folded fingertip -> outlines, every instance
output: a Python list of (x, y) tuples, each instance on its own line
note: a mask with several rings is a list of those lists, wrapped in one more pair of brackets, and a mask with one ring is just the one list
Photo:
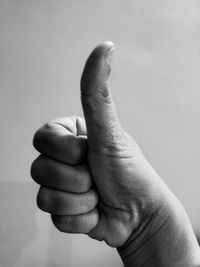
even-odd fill
[(94, 209), (88, 213), (79, 215), (67, 216), (51, 215), (51, 218), (54, 225), (59, 231), (67, 233), (79, 233), (88, 234), (91, 230), (97, 226), (99, 219), (99, 214), (97, 209), (96, 208)]

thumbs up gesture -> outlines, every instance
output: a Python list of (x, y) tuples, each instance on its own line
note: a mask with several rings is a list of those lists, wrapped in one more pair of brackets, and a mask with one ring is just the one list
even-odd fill
[[(180, 203), (149, 164), (135, 140), (123, 130), (118, 119), (108, 80), (111, 69), (111, 61), (114, 49), (113, 43), (105, 42), (94, 49), (87, 60), (81, 78), (81, 97), (84, 114), (84, 119), (79, 117), (67, 117), (54, 120), (46, 124), (36, 132), (33, 142), (34, 146), (41, 154), (32, 164), (31, 173), (34, 180), (41, 185), (37, 198), (37, 203), (40, 209), (51, 214), (53, 223), (60, 231), (70, 233), (84, 233), (97, 240), (103, 240), (112, 247), (118, 247), (121, 256), (126, 264), (139, 263), (133, 266), (143, 266), (142, 264), (148, 258), (147, 251), (151, 251), (152, 255), (156, 254), (154, 250), (160, 245), (164, 247), (164, 243), (168, 244), (169, 240), (165, 237), (165, 243), (162, 239), (163, 233), (172, 235), (180, 228), (178, 222), (182, 220), (187, 222), (191, 232), (191, 227)], [(186, 238), (188, 234), (183, 234), (184, 252), (188, 249)], [(155, 261), (152, 261), (152, 266), (173, 266), (171, 265), (155, 265)], [(195, 236), (191, 233), (194, 244), (196, 250)], [(149, 261), (146, 266), (151, 266)], [(157, 236), (159, 236), (156, 244)]]

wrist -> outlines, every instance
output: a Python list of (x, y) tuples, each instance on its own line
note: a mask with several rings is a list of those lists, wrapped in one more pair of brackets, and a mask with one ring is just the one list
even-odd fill
[(165, 189), (159, 204), (154, 210), (146, 214), (138, 227), (131, 235), (127, 241), (122, 247), (118, 248), (118, 251), (126, 267), (136, 266), (164, 266), (169, 267), (176, 266), (200, 266), (200, 250), (190, 223), (186, 213), (182, 205), (170, 191), (165, 188)]

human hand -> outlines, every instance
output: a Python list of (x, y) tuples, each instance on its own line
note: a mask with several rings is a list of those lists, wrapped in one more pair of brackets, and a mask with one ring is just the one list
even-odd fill
[[(58, 119), (47, 124), (36, 132), (34, 139), (34, 146), (42, 155), (33, 163), (31, 172), (34, 180), (42, 185), (38, 195), (38, 206), (43, 210), (52, 214), (52, 221), (58, 229), (65, 232), (85, 233), (98, 240), (105, 240), (107, 244), (113, 247), (120, 247), (119, 252), (126, 264), (138, 263), (143, 266), (155, 251), (151, 249), (151, 253), (146, 250), (153, 243), (158, 248), (163, 240), (159, 241), (160, 237), (168, 233), (169, 228), (172, 236), (177, 229), (176, 219), (187, 221), (186, 216), (179, 202), (152, 168), (145, 158), (137, 143), (123, 130), (119, 122), (111, 95), (108, 79), (110, 71), (110, 64), (114, 48), (112, 43), (108, 42), (95, 48), (86, 63), (81, 80), (81, 96), (85, 120), (75, 117)], [(163, 247), (167, 247), (169, 241), (165, 240)], [(186, 244), (183, 251), (190, 250)], [(182, 241), (186, 241), (187, 232)], [(141, 256), (138, 262), (138, 251)], [(194, 237), (192, 236), (193, 243), (195, 244)], [(154, 259), (151, 264), (156, 264)], [(148, 260), (147, 266), (151, 266)]]

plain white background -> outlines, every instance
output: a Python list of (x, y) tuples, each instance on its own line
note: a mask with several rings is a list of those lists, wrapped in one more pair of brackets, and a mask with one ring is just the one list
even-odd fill
[(136, 138), (150, 162), (185, 206), (196, 232), (200, 231), (200, 196), (199, 192), (200, 182), (199, 146), (200, 126), (199, 122), (200, 82), (199, 74), (200, 68), (200, 0), (158, 0), (146, 1), (142, 0), (78, 1), (0, 0), (0, 161), (0, 267), (24, 267), (28, 266), (53, 267), (101, 266), (120, 267), (122, 264), (115, 250), (82, 235), (60, 234), (52, 225), (48, 215), (41, 212), (36, 208), (35, 198), (38, 187), (30, 179), (29, 171), (31, 162), (37, 155), (31, 144), (34, 131), (48, 120), (61, 116), (82, 115), (79, 92), (79, 80), (85, 60), (95, 45), (106, 40), (112, 40), (116, 45), (116, 53), (114, 58), (111, 82), (113, 94), (122, 124), (126, 130)]

